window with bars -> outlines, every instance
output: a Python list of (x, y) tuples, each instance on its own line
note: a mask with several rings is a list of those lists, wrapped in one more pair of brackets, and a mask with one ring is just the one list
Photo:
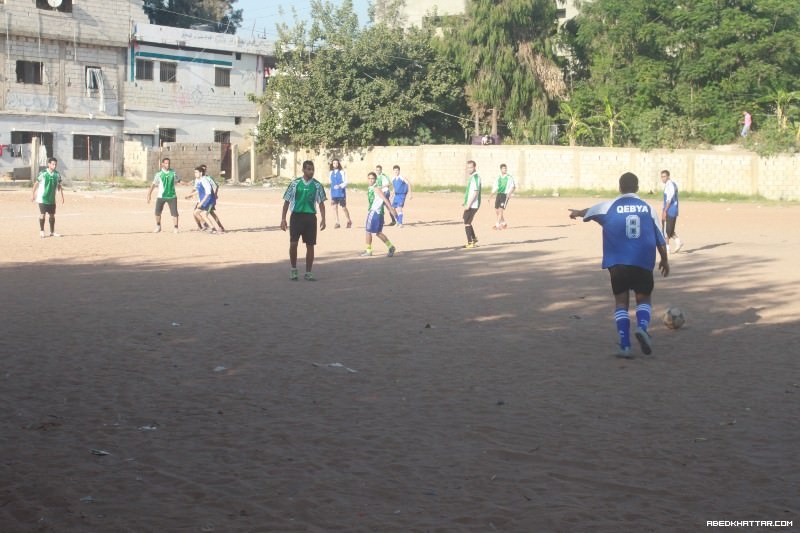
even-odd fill
[(46, 149), (48, 156), (53, 156), (53, 133), (49, 132), (21, 131), (11, 131), (11, 145), (30, 144), (33, 138), (38, 138), (40, 142)]
[(103, 85), (102, 70), (100, 67), (88, 66), (86, 69), (85, 77), (86, 81), (86, 88), (90, 90), (97, 90), (102, 89)]
[(42, 84), (43, 74), (43, 62), (35, 61), (16, 60), (16, 69), (17, 83), (32, 84)]
[(160, 81), (163, 82), (175, 83), (176, 79), (177, 63), (167, 62), (160, 62)]
[(220, 87), (230, 87), (230, 75), (231, 69), (225, 68), (215, 67), (215, 86)]
[(111, 145), (111, 136), (87, 135), (77, 134), (73, 136), (73, 159), (76, 160), (110, 161)]
[(136, 80), (153, 80), (153, 61), (149, 60), (137, 59), (136, 62), (136, 74), (135, 76)]
[(176, 129), (172, 128), (159, 128), (159, 147), (165, 143), (170, 142), (176, 142)]
[(230, 144), (230, 131), (222, 131), (214, 130), (214, 143), (223, 143)]

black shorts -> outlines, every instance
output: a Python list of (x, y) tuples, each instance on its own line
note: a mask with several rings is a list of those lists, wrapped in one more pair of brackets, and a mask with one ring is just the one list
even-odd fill
[(343, 207), (346, 207), (346, 196), (342, 197), (331, 197), (331, 201), (332, 205), (339, 205)]
[(666, 216), (666, 233), (665, 238), (671, 238), (674, 236), (677, 217), (672, 217)]
[(315, 245), (317, 234), (317, 219), (315, 214), (307, 213), (297, 213), (293, 212), (290, 217), (289, 225), (290, 237), (290, 242), (298, 242), (302, 235), (303, 242), (308, 245)]
[(56, 211), (56, 204), (49, 204), (39, 203), (39, 210), (41, 215), (47, 214), (54, 215), (55, 215)]
[(155, 206), (155, 215), (159, 217), (162, 213), (165, 203), (169, 206), (170, 213), (172, 217), (178, 217), (177, 198), (171, 198), (167, 199), (161, 198), (157, 198)]
[(471, 225), (474, 218), (478, 210), (477, 208), (468, 208), (470, 209), (465, 209), (463, 215), (463, 221), (465, 225)]
[(501, 209), (499, 208), (505, 209), (506, 206), (507, 196), (505, 193), (497, 193), (495, 201), (495, 209)]
[(610, 276), (613, 294), (625, 293), (633, 289), (634, 293), (649, 295), (652, 293), (654, 286), (653, 272), (640, 267), (627, 265), (614, 265), (608, 269)]

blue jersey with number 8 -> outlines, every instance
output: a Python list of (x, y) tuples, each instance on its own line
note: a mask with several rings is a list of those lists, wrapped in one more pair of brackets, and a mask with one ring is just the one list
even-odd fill
[(584, 221), (596, 220), (603, 228), (603, 255), (602, 268), (609, 268), (615, 265), (624, 265), (635, 266), (650, 270), (654, 270), (657, 245), (665, 245), (666, 243), (659, 227), (660, 222), (652, 208), (635, 194), (624, 194), (613, 200), (601, 203), (590, 208), (584, 217)]

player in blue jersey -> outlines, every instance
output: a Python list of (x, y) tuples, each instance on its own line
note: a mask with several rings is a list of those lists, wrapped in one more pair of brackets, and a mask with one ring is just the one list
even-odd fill
[(675, 230), (679, 209), (678, 186), (670, 177), (670, 172), (667, 170), (661, 170), (661, 180), (664, 184), (663, 203), (661, 215), (662, 227), (665, 225), (665, 237), (667, 244), (667, 250), (669, 253), (669, 240), (675, 238), (675, 247), (673, 251), (675, 253), (679, 252), (683, 245)]
[(659, 269), (663, 276), (668, 276), (669, 269), (665, 240), (659, 228), (659, 221), (652, 208), (637, 196), (638, 186), (638, 177), (629, 172), (622, 175), (619, 180), (620, 196), (613, 200), (601, 203), (587, 209), (578, 210), (570, 209), (570, 219), (582, 217), (585, 222), (594, 220), (603, 227), (603, 255), (602, 268), (608, 269), (615, 301), (615, 320), (620, 340), (618, 356), (626, 358), (631, 358), (629, 294), (633, 289), (636, 299), (636, 325), (635, 334), (643, 353), (652, 354), (652, 341), (647, 329), (651, 318), (651, 296), (654, 285), (653, 271), (655, 266), (655, 253), (657, 249), (660, 256)]
[(341, 206), (347, 219), (347, 228), (352, 228), (352, 222), (347, 208), (346, 195), (347, 180), (346, 173), (342, 167), (339, 159), (333, 159), (331, 162), (329, 175), (330, 187), (331, 203), (333, 207), (335, 218), (335, 222), (334, 229), (340, 228), (338, 206)]
[(412, 188), (409, 180), (401, 175), (399, 165), (394, 165), (393, 168), (394, 176), (392, 179), (392, 184), (394, 192), (392, 199), (391, 206), (395, 209), (397, 214), (396, 219), (399, 227), (402, 227), (404, 222), (403, 213), (403, 209), (406, 199), (411, 199), (412, 195)]
[(194, 173), (195, 179), (194, 183), (195, 189), (184, 199), (190, 199), (197, 195), (198, 201), (193, 212), (193, 216), (198, 226), (201, 230), (210, 229), (211, 233), (218, 233), (209, 217), (211, 211), (216, 203), (216, 197), (212, 183), (208, 177), (203, 175), (204, 170), (202, 165), (195, 168)]

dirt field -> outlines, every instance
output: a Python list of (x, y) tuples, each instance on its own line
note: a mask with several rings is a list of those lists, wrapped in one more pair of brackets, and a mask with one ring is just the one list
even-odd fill
[[(316, 283), (288, 281), (288, 235), (278, 229), (282, 189), (223, 189), (218, 212), (230, 233), (217, 236), (191, 231), (190, 201), (181, 201), (181, 233), (153, 233), (153, 215), (144, 190), (102, 192), (68, 191), (56, 219), (61, 238), (40, 239), (30, 191), (0, 191), (2, 319), (0, 386), (0, 532), (94, 532), (141, 531), (398, 532), (699, 531), (711, 520), (800, 521), (800, 361), (797, 356), (800, 307), (798, 276), (800, 206), (684, 202), (678, 228), (686, 248), (672, 257), (672, 276), (657, 280), (654, 296), (654, 354), (627, 361), (614, 358), (616, 336), (608, 275), (600, 267), (600, 227), (568, 220), (567, 207), (587, 207), (601, 199), (515, 198), (508, 207), (509, 230), (493, 232), (493, 208), (487, 196), (475, 222), (481, 247), (465, 251), (460, 192), (418, 194), (407, 206), (407, 227), (386, 229), (399, 251), (393, 259), (376, 242), (376, 257), (362, 259), (365, 193), (350, 191), (354, 229), (333, 229), (333, 212), (317, 246)], [(658, 318), (669, 305), (683, 307), (689, 319), (683, 330), (667, 331)], [(788, 531), (791, 527), (746, 529)]]

